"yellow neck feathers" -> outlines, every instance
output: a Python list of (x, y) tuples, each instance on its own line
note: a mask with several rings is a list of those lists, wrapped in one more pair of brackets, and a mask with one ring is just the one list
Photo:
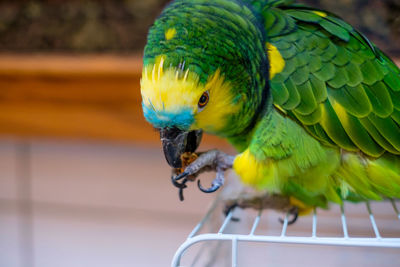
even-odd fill
[(285, 61), (277, 48), (278, 47), (276, 47), (270, 43), (267, 43), (267, 47), (268, 55), (270, 63), (270, 79), (273, 79), (276, 74), (280, 73), (284, 69), (285, 65)]

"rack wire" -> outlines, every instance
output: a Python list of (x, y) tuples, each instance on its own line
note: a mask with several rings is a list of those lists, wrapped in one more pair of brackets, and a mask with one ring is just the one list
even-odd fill
[[(223, 221), (218, 231), (210, 233), (199, 234), (200, 230), (204, 229), (204, 225), (210, 220), (211, 215), (217, 207), (217, 200), (212, 206), (204, 217), (194, 228), (184, 243), (177, 250), (173, 258), (171, 266), (176, 267), (180, 266), (181, 259), (187, 250), (195, 244), (202, 242), (217, 241), (231, 241), (232, 266), (237, 267), (238, 251), (238, 242), (245, 242), (271, 243), (292, 244), (321, 245), (356, 247), (370, 247), (393, 248), (400, 248), (400, 238), (386, 237), (382, 237), (369, 202), (365, 202), (366, 209), (368, 212), (370, 226), (374, 234), (372, 237), (353, 237), (349, 235), (348, 225), (345, 210), (345, 203), (340, 208), (340, 216), (342, 236), (338, 237), (325, 237), (319, 236), (317, 231), (318, 221), (318, 210), (314, 208), (312, 216), (312, 228), (310, 236), (290, 236), (287, 234), (288, 224), (288, 213), (284, 218), (280, 234), (276, 235), (256, 235), (255, 233), (260, 223), (260, 219), (262, 215), (263, 211), (259, 211), (252, 224), (251, 231), (247, 234), (234, 234), (224, 233), (228, 225), (232, 223), (232, 219), (235, 211), (233, 208)], [(395, 201), (390, 200), (391, 206), (398, 220), (400, 220), (400, 214)], [(201, 253), (198, 253), (191, 266), (197, 261)]]

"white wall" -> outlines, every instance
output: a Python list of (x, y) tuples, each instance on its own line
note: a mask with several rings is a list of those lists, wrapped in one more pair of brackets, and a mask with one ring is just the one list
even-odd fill
[[(0, 267), (76, 267), (169, 266), (174, 253), (206, 211), (214, 196), (200, 193), (193, 183), (185, 193), (186, 200), (182, 203), (178, 200), (177, 191), (170, 183), (169, 170), (159, 147), (152, 147), (78, 142), (32, 141), (27, 145), (15, 140), (1, 140), (0, 145)], [(395, 249), (313, 247), (304, 246), (240, 244), (239, 259), (240, 266), (348, 266), (389, 266), (397, 266), (400, 261), (400, 251)], [(373, 204), (380, 228), (385, 229), (384, 236), (400, 236), (400, 222), (387, 205)], [(372, 234), (366, 211), (362, 208), (349, 205), (349, 234), (354, 235)], [(341, 228), (337, 207), (330, 212), (322, 211), (319, 221), (319, 231), (326, 234), (341, 235)], [(269, 213), (260, 225), (259, 234), (279, 231), (280, 227), (275, 213)], [(311, 227), (310, 218), (305, 217), (289, 229), (289, 234), (299, 235), (310, 234)], [(227, 230), (246, 233), (251, 225), (254, 213), (242, 213), (242, 221)], [(205, 186), (210, 180), (211, 176), (201, 178)], [(229, 253), (224, 256), (228, 265), (230, 257)], [(183, 263), (191, 263), (184, 258)]]

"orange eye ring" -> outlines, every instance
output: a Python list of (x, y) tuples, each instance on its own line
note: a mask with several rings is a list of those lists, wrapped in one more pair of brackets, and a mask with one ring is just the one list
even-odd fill
[(207, 104), (209, 100), (209, 95), (208, 91), (207, 91), (203, 93), (199, 100), (198, 105), (199, 108), (204, 108)]

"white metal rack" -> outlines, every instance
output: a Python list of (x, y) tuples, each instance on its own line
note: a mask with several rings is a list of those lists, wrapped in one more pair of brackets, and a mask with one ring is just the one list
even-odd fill
[[(326, 237), (318, 236), (317, 232), (318, 220), (318, 213), (315, 209), (312, 215), (312, 230), (310, 236), (291, 236), (287, 234), (288, 224), (288, 215), (285, 216), (280, 233), (279, 235), (256, 235), (255, 233), (260, 223), (260, 219), (263, 211), (259, 211), (252, 224), (251, 231), (247, 234), (233, 234), (225, 233), (227, 226), (232, 223), (232, 217), (235, 211), (233, 210), (227, 215), (218, 231), (209, 233), (199, 234), (200, 231), (209, 220), (217, 205), (217, 200), (202, 220), (197, 224), (184, 243), (179, 247), (174, 256), (171, 266), (176, 267), (180, 266), (181, 259), (187, 250), (195, 244), (202, 242), (205, 243), (212, 241), (231, 241), (232, 266), (237, 267), (238, 242), (254, 242), (292, 244), (323, 245), (338, 246), (373, 247), (400, 248), (400, 236), (395, 238), (389, 237), (382, 237), (380, 230), (378, 228), (374, 215), (371, 210), (370, 203), (366, 202), (365, 204), (369, 217), (369, 223), (375, 236), (369, 237), (353, 237), (349, 236), (347, 220), (345, 213), (345, 206), (340, 206), (340, 217), (342, 232), (342, 237)], [(395, 201), (391, 200), (390, 203), (397, 218), (400, 220), (400, 214)], [(198, 260), (199, 255), (197, 255), (194, 261)]]

